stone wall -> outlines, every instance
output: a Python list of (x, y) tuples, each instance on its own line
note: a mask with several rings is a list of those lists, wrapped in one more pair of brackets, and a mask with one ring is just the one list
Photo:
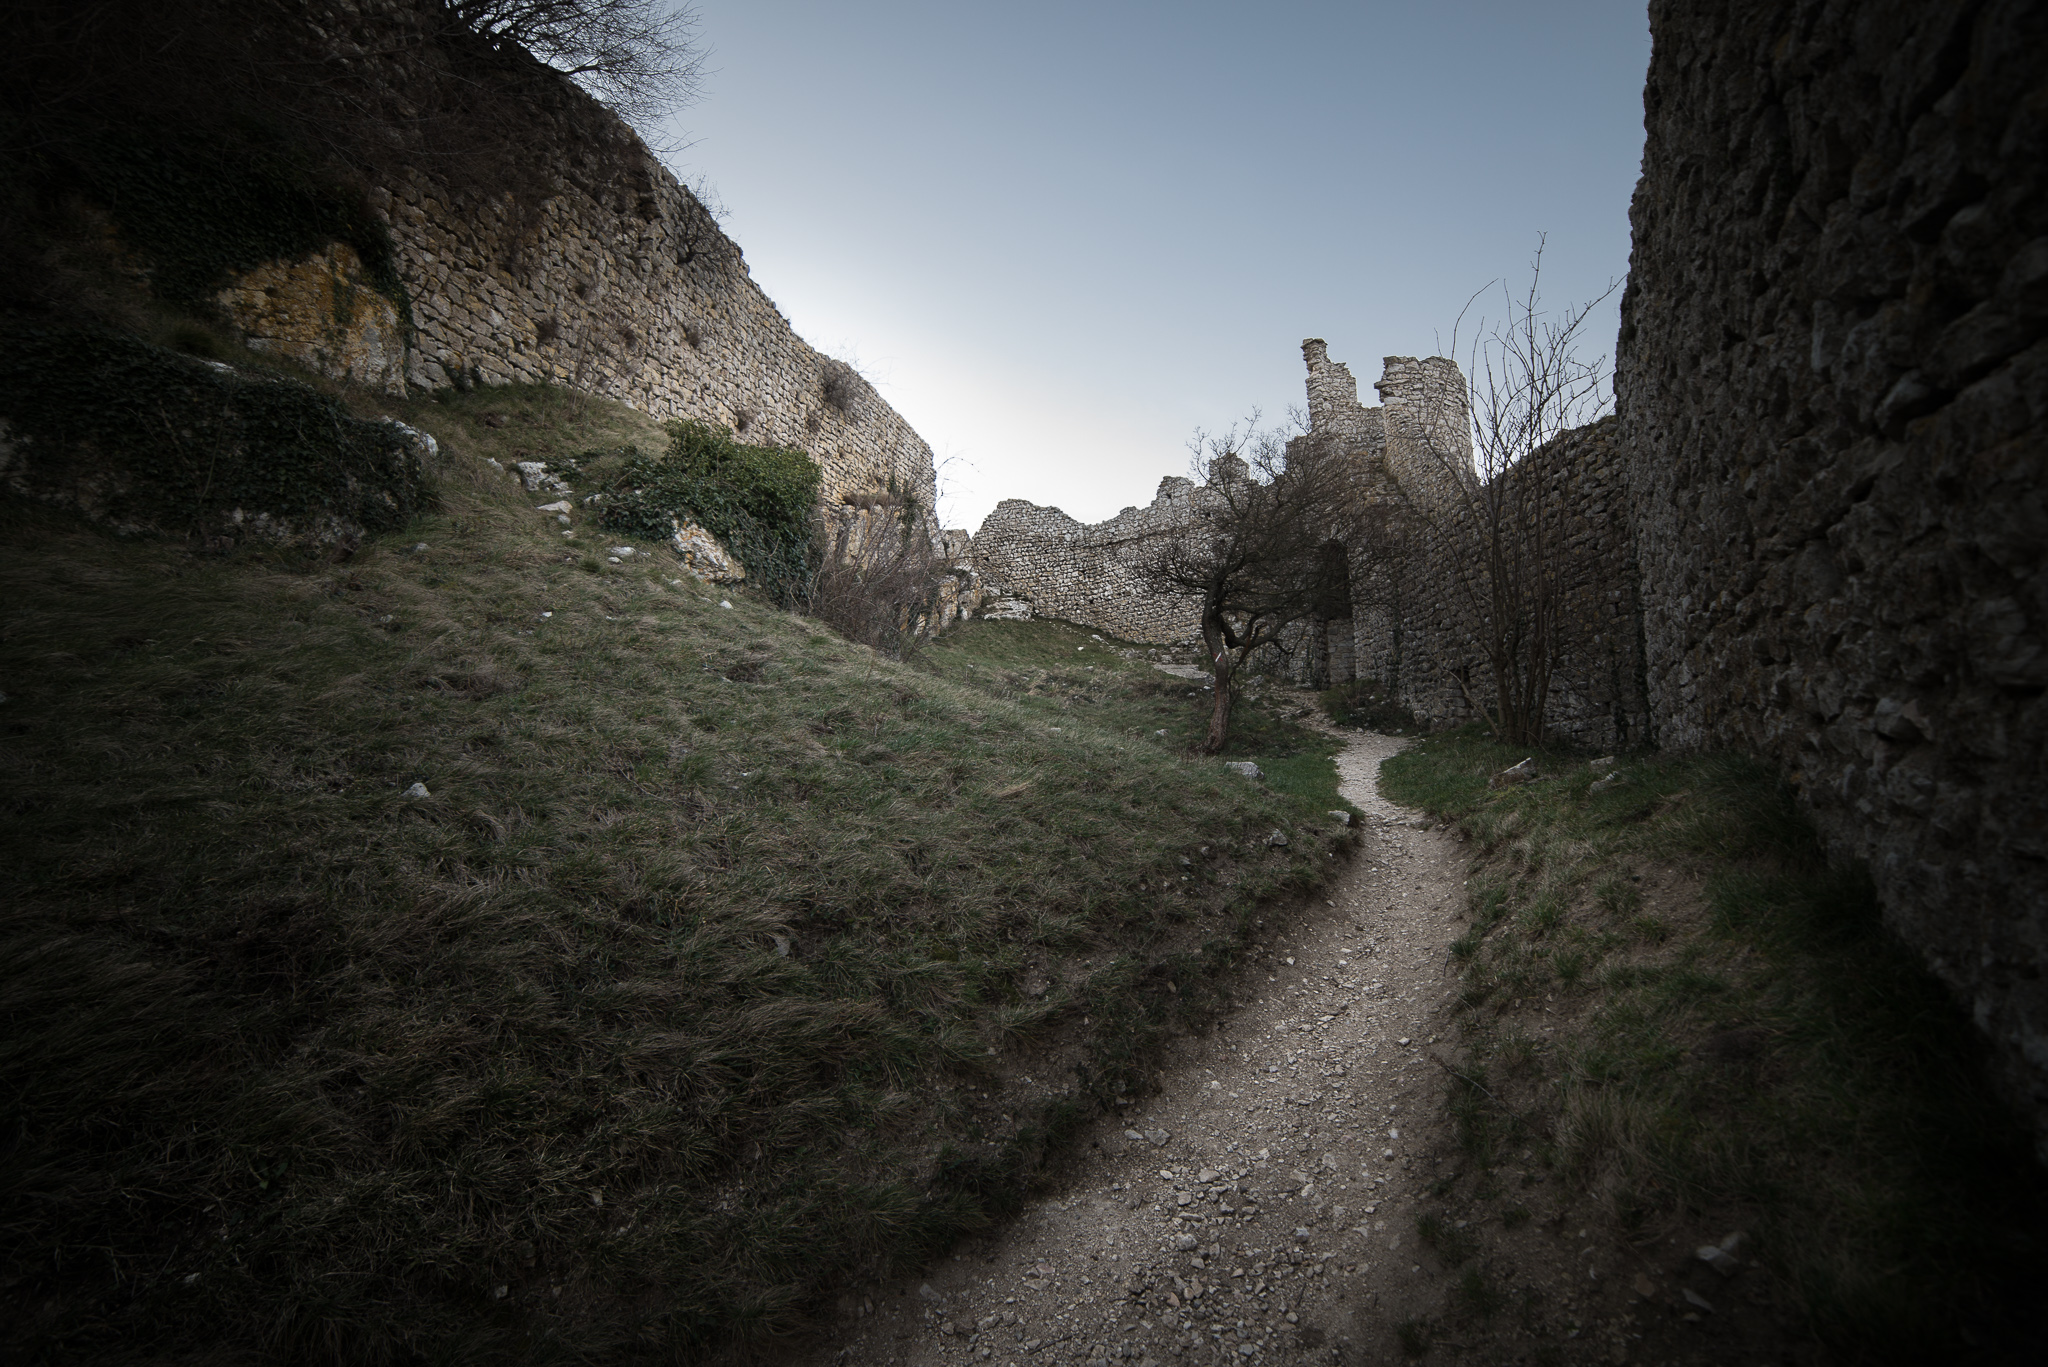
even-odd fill
[[(614, 116), (562, 79), (547, 94), (556, 136), (530, 146), (526, 181), (553, 187), (540, 198), (458, 192), (423, 171), (396, 174), (372, 192), (372, 205), (391, 230), (416, 329), (409, 352), (396, 343), (396, 314), (368, 286), (347, 248), (328, 249), (302, 261), (271, 263), (237, 280), (219, 299), (255, 347), (278, 350), (326, 371), (394, 390), (522, 382), (563, 384), (627, 403), (656, 417), (697, 419), (732, 429), (749, 442), (801, 447), (819, 463), (827, 507), (879, 489), (908, 498), (928, 520), (936, 498), (930, 447), (862, 378), (805, 343), (751, 278), (741, 252), (702, 204), (648, 153)], [(422, 79), (410, 65), (423, 12), (416, 0), (357, 0), (321, 16), (348, 60), (351, 77), (376, 86)], [(591, 147), (611, 149), (602, 177), (592, 171)]]
[[(1378, 389), (1385, 408), (1363, 408), (1348, 367), (1331, 361), (1321, 339), (1304, 341), (1311, 430), (1300, 440), (1327, 441), (1353, 457), (1362, 494), (1385, 510), (1382, 536), (1350, 549), (1350, 615), (1306, 623), (1296, 638), (1292, 671), (1300, 682), (1323, 686), (1362, 677), (1378, 681), (1426, 727), (1453, 726), (1476, 716), (1467, 689), (1488, 703), (1494, 690), (1477, 628), (1492, 606), (1469, 509), (1459, 488), (1476, 489), (1465, 381), (1449, 358), (1386, 357)], [(1631, 538), (1626, 518), (1625, 461), (1611, 419), (1572, 433), (1547, 446), (1506, 479), (1536, 481), (1558, 587), (1556, 655), (1546, 706), (1547, 729), (1561, 742), (1601, 748), (1646, 744), (1649, 740)]]
[[(1645, 690), (1633, 541), (1626, 517), (1626, 461), (1613, 418), (1573, 431), (1542, 449), (1508, 479), (1537, 481), (1556, 584), (1554, 658), (1546, 702), (1545, 729), (1553, 742), (1598, 749), (1641, 747), (1653, 742)], [(1490, 705), (1494, 688), (1477, 626), (1491, 608), (1491, 592), (1470, 520), (1454, 507), (1436, 521), (1408, 518), (1388, 550), (1373, 558), (1354, 551), (1352, 654), (1355, 676), (1377, 680), (1427, 728), (1443, 728), (1477, 718), (1465, 688)]]
[(1869, 860), (1889, 921), (1966, 1000), (1998, 1049), (2003, 1079), (2048, 1137), (2048, 753), (2048, 494), (2043, 487), (2048, 369), (2048, 8), (2017, 0), (1960, 5), (1881, 0), (1664, 0), (1651, 6), (1654, 52), (1645, 95), (1647, 137), (1618, 357), (1618, 411), (1634, 468), (1631, 497), (1644, 607), (1648, 685), (1664, 745), (1758, 751), (1782, 764), (1839, 856)]
[(1124, 508), (1114, 519), (1090, 526), (1080, 523), (1055, 507), (1044, 507), (1019, 499), (1005, 500), (986, 518), (971, 542), (971, 562), (991, 591), (1010, 601), (1028, 604), (1029, 616), (1057, 618), (1089, 626), (1123, 640), (1161, 645), (1189, 644), (1200, 640), (1199, 599), (1152, 595), (1142, 584), (1135, 564), (1150, 540), (1188, 524), (1200, 490), (1189, 478), (1169, 477), (1162, 480), (1152, 504)]

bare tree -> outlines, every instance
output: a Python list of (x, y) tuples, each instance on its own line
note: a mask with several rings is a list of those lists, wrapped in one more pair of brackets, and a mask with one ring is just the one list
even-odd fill
[(675, 0), (439, 0), (443, 12), (455, 22), (493, 44), (512, 44), (575, 81), (634, 125), (649, 130), (669, 114), (693, 102), (700, 95), (706, 54), (697, 36), (698, 19), (694, 9)]
[[(1483, 667), (1485, 679), (1476, 679), (1473, 658), (1443, 662), (1470, 706), (1504, 743), (1536, 745), (1543, 740), (1547, 700), (1559, 645), (1563, 552), (1554, 504), (1540, 475), (1538, 453), (1569, 431), (1596, 419), (1611, 401), (1607, 357), (1585, 362), (1578, 354), (1587, 318), (1618, 284), (1592, 301), (1552, 314), (1543, 308), (1540, 291), (1543, 239), (1539, 239), (1526, 292), (1517, 297), (1502, 280), (1503, 316), (1490, 326), (1484, 320), (1467, 354), (1465, 395), (1440, 395), (1411, 435), (1426, 456), (1419, 468), (1391, 468), (1405, 513), (1419, 524), (1440, 566), (1462, 600), (1470, 649)], [(1469, 406), (1470, 437), (1442, 416)]]
[(1255, 413), (1241, 439), (1235, 427), (1218, 438), (1198, 431), (1190, 444), (1196, 478), (1208, 481), (1196, 494), (1194, 514), (1184, 526), (1159, 537), (1139, 564), (1139, 575), (1151, 592), (1198, 598), (1202, 633), (1214, 671), (1214, 700), (1205, 751), (1214, 754), (1225, 746), (1240, 670), (1257, 650), (1279, 643), (1288, 627), (1314, 615), (1328, 599), (1331, 543), (1349, 546), (1359, 541), (1364, 512), (1351, 464), (1325, 442), (1297, 439), (1290, 450), (1281, 433), (1258, 431)]

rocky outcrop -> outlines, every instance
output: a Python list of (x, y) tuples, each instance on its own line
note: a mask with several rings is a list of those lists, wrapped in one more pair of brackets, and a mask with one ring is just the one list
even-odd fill
[(1655, 47), (1645, 95), (1647, 137), (1618, 357), (1618, 411), (1632, 463), (1630, 512), (1640, 564), (1649, 692), (1665, 746), (1746, 748), (1775, 758), (1791, 776), (1835, 853), (1869, 862), (1890, 922), (1965, 999), (1996, 1046), (2003, 1078), (2048, 1137), (2048, 755), (2048, 498), (2043, 482), (2048, 402), (2048, 9), (2018, 0), (1965, 4), (1666, 0), (1651, 7)]
[(125, 535), (147, 533), (184, 536), (219, 552), (254, 543), (315, 545), (346, 555), (368, 534), (400, 528), (428, 505), (438, 451), (432, 437), (398, 422), (355, 419), (339, 402), (303, 384), (166, 351), (129, 336), (17, 327), (0, 362), (0, 488), (12, 496), (63, 508)]
[(408, 354), (405, 327), (396, 305), (375, 290), (356, 251), (345, 243), (334, 243), (300, 261), (267, 263), (242, 274), (215, 299), (252, 350), (284, 356), (314, 371), (391, 394), (404, 394)]

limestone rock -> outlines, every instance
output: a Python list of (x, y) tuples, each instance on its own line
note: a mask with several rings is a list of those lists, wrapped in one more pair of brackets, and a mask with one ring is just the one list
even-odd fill
[(699, 580), (720, 584), (742, 583), (746, 577), (745, 568), (707, 530), (696, 524), (677, 521), (671, 543), (687, 572)]
[(1492, 776), (1488, 785), (1490, 789), (1498, 790), (1531, 781), (1538, 776), (1536, 767), (1532, 756)]
[(1032, 605), (1028, 599), (1008, 596), (997, 596), (984, 602), (981, 613), (983, 620), (1004, 621), (1033, 621)]
[(571, 492), (570, 485), (550, 472), (544, 462), (534, 461), (516, 462), (516, 470), (528, 492), (548, 492), (566, 494)]
[(294, 262), (273, 261), (244, 272), (214, 297), (253, 350), (284, 356), (314, 370), (394, 395), (406, 394), (404, 329), (396, 306), (368, 283), (360, 256), (347, 244), (334, 243)]

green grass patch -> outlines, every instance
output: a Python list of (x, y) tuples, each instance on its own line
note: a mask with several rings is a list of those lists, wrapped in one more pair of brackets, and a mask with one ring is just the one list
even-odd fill
[[(1382, 788), (1391, 799), (1452, 818), (1478, 851), (1466, 932), (1452, 947), (1461, 968), (1462, 1058), (1448, 1101), (1465, 1153), (1484, 1166), (1530, 1147), (1569, 1184), (1601, 1195), (1622, 1234), (1658, 1245), (1750, 1230), (1759, 1260), (1816, 1337), (1847, 1361), (2003, 1360), (2040, 1339), (2038, 1284), (2047, 1268), (2048, 1188), (2021, 1129), (1987, 1084), (1982, 1042), (1948, 994), (1883, 927), (1870, 883), (1861, 869), (1830, 867), (1786, 789), (1754, 764), (1734, 757), (1627, 756), (1617, 785), (1592, 793), (1597, 773), (1578, 757), (1538, 752), (1536, 781), (1493, 793), (1487, 777), (1526, 757), (1468, 729), (1431, 738), (1383, 765)], [(1523, 1021), (1556, 1031), (1538, 1046)], [(1528, 1214), (1510, 1206), (1498, 1215), (1511, 1228)]]
[(1149, 648), (1118, 641), (1079, 625), (1053, 620), (1027, 622), (967, 622), (936, 640), (920, 656), (920, 664), (938, 675), (989, 690), (1057, 726), (1067, 717), (1084, 720), (1200, 764), (1247, 759), (1259, 764), (1267, 790), (1294, 800), (1298, 809), (1326, 820), (1327, 811), (1351, 808), (1339, 795), (1335, 759), (1343, 743), (1269, 704), (1261, 684), (1234, 706), (1229, 743), (1215, 761), (1202, 761), (1196, 753), (1206, 736), (1213, 695), (1201, 685), (1152, 668)]
[[(439, 509), (368, 543), (349, 561), (265, 548), (197, 558), (180, 542), (115, 536), (20, 502), (0, 510), (7, 617), (0, 643), (0, 808), (11, 842), (0, 884), (0, 1079), (12, 1111), (0, 1155), (0, 1269), (16, 1305), (0, 1343), (26, 1360), (254, 1353), (281, 1359), (664, 1360), (789, 1332), (847, 1283), (908, 1267), (1013, 1210), (1079, 1123), (1148, 1088), (1160, 1044), (1222, 1006), (1215, 984), (1258, 909), (1320, 885), (1352, 838), (1313, 803), (1239, 778), (1143, 724), (1187, 703), (1108, 649), (1096, 668), (1028, 664), (1047, 628), (977, 624), (915, 667), (886, 659), (749, 594), (696, 585), (657, 544), (579, 524), (569, 538), (497, 461), (568, 458), (578, 499), (664, 435), (632, 410), (556, 391), (518, 387), (395, 406), (442, 442)], [(615, 541), (648, 552), (608, 563)]]

